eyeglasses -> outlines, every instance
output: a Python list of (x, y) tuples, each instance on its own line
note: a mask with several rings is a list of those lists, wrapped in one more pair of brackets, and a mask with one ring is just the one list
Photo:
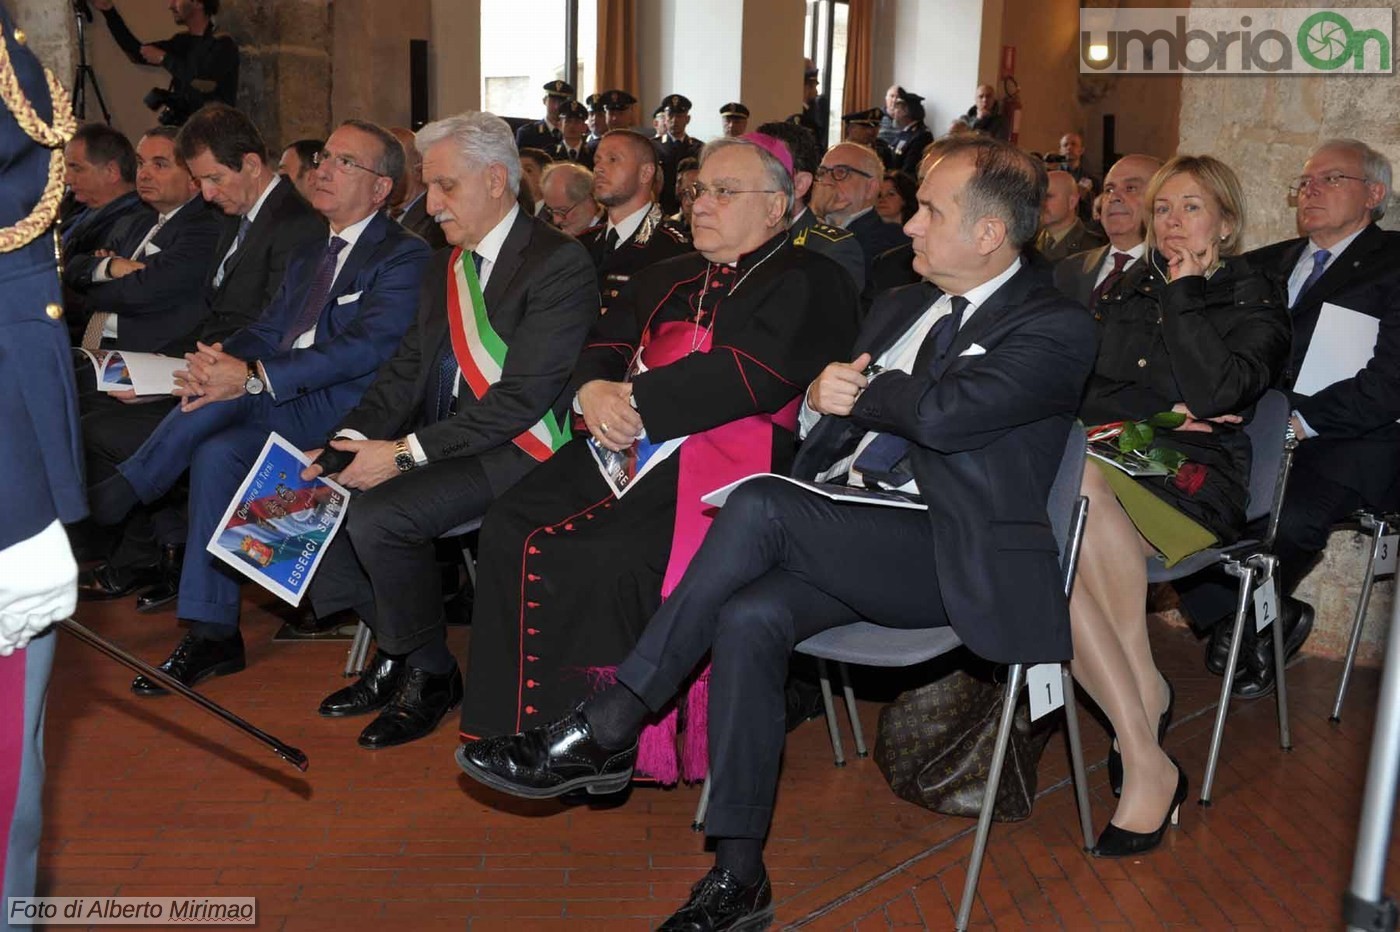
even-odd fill
[(380, 177), (390, 177), (385, 174), (376, 170), (360, 164), (348, 156), (340, 155), (333, 155), (327, 151), (323, 150), (312, 155), (312, 164), (318, 168), (329, 162), (333, 168), (346, 175), (353, 169), (358, 169)]
[(565, 218), (575, 209), (588, 198), (584, 198), (566, 207), (562, 208), (555, 208), (545, 205), (540, 211), (541, 217), (547, 221), (557, 220), (561, 220)]
[(1309, 176), (1300, 176), (1288, 189), (1291, 197), (1296, 197), (1304, 190), (1316, 191), (1324, 186), (1329, 189), (1336, 189), (1340, 187), (1343, 181), (1358, 181), (1369, 184), (1370, 179), (1364, 177), (1350, 176), (1340, 172), (1330, 172), (1317, 177)]
[(721, 206), (727, 206), (735, 195), (753, 193), (770, 194), (783, 193), (774, 189), (733, 189), (723, 185), (710, 186), (697, 181), (682, 189), (683, 196), (688, 196), (693, 202), (697, 202), (703, 197), (708, 194), (713, 196), (717, 204)]
[(838, 164), (833, 166), (819, 166), (815, 172), (815, 179), (821, 181), (829, 177), (834, 181), (839, 183), (845, 181), (853, 174), (868, 179), (875, 177), (873, 174), (852, 166), (844, 164)]

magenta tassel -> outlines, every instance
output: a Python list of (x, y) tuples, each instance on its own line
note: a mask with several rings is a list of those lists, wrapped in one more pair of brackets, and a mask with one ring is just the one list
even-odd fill
[(683, 737), (682, 758), (682, 772), (686, 782), (697, 783), (705, 779), (708, 769), (708, 731), (709, 667), (707, 666), (687, 692), (687, 704), (686, 729)]
[(664, 785), (675, 785), (680, 777), (676, 746), (678, 712), (673, 706), (659, 723), (645, 726), (640, 737), (636, 770), (638, 774), (653, 778)]

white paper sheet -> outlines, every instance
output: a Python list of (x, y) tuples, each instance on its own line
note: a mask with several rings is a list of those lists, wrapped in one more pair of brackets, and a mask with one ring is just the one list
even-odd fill
[(1379, 319), (1332, 303), (1323, 303), (1318, 321), (1294, 386), (1294, 391), (1302, 395), (1309, 396), (1339, 381), (1351, 378), (1365, 366), (1373, 356), (1379, 328)]

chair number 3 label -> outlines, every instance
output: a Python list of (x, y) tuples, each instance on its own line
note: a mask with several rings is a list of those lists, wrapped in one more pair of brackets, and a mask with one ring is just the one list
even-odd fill
[(1397, 541), (1400, 541), (1400, 536), (1391, 534), (1381, 537), (1375, 560), (1374, 569), (1375, 575), (1383, 575), (1396, 573), (1397, 567)]
[(1063, 682), (1060, 663), (1042, 663), (1030, 667), (1027, 672), (1027, 687), (1029, 692), (1030, 718), (1034, 721), (1064, 705)]
[(1262, 632), (1277, 618), (1278, 603), (1275, 578), (1271, 576), (1255, 588), (1253, 598), (1256, 632)]

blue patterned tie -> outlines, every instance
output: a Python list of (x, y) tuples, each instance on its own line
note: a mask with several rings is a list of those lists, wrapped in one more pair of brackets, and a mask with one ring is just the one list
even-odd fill
[(213, 282), (213, 287), (217, 288), (221, 285), (226, 273), (226, 265), (238, 252), (253, 222), (246, 215), (240, 219), (238, 228), (231, 249), (226, 253), (217, 270)]
[(318, 265), (304, 305), (301, 311), (283, 336), (279, 349), (284, 351), (289, 350), (299, 336), (315, 327), (330, 291), (335, 275), (338, 254), (348, 243), (339, 237), (331, 237)]
[[(445, 419), (451, 415), (453, 398), (460, 372), (460, 367), (453, 348), (449, 330), (449, 336), (438, 359), (437, 370), (437, 388), (434, 407), (430, 414), (430, 422), (437, 422)], [(482, 264), (482, 257), (473, 251), (470, 255), (479, 280)], [(447, 313), (460, 313), (459, 308), (448, 308)]]
[[(896, 434), (880, 432), (876, 435), (860, 454), (853, 465), (854, 469), (860, 472), (867, 486), (876, 487), (877, 481), (897, 489), (913, 479), (906, 460), (911, 441)], [(936, 322), (921, 345), (912, 370), (918, 372), (945, 357), (958, 332), (968, 301), (965, 297), (954, 295), (951, 299), (952, 311)]]
[(1320, 249), (1312, 256), (1314, 265), (1301, 287), (1290, 309), (1297, 307), (1303, 297), (1325, 272), (1325, 266), (1331, 255), (1329, 251), (1324, 249)]

